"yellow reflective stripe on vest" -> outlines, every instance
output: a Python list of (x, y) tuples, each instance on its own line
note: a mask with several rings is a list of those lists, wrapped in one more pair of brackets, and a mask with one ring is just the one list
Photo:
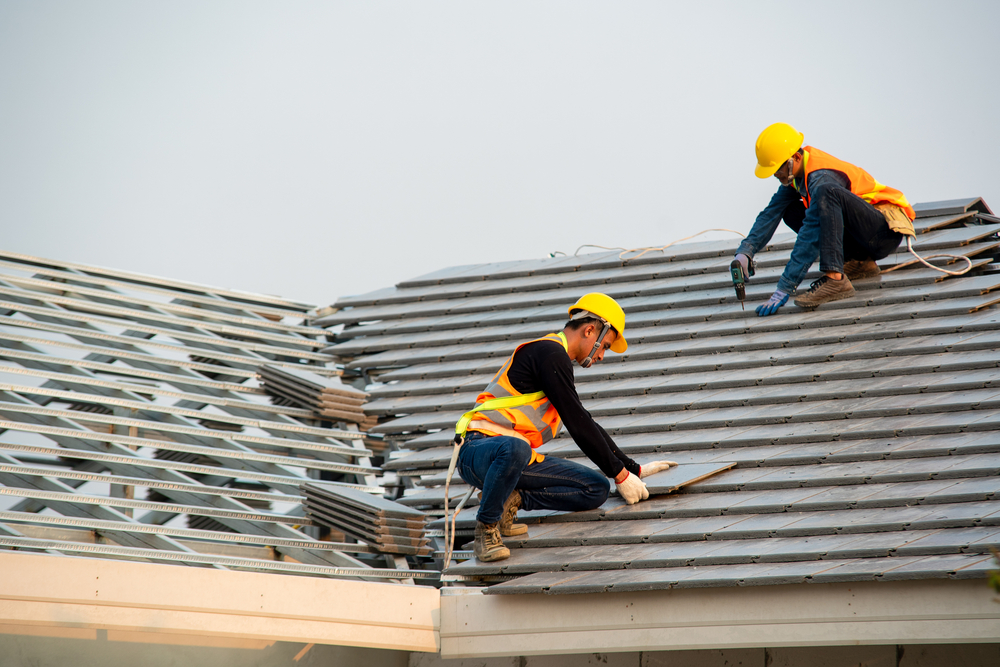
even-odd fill
[[(456, 424), (455, 431), (457, 436), (464, 436), (474, 415), (478, 413), (497, 409), (523, 406), (546, 397), (544, 391), (531, 392), (533, 393), (491, 399), (476, 405), (474, 409), (463, 414)], [(568, 341), (564, 332), (557, 332), (564, 349), (568, 350)]]
[(455, 431), (457, 435), (463, 437), (474, 415), (480, 412), (504, 408), (519, 407), (544, 398), (546, 397), (544, 391), (538, 391), (532, 393), (491, 399), (479, 404), (474, 409), (463, 414), (456, 424)]

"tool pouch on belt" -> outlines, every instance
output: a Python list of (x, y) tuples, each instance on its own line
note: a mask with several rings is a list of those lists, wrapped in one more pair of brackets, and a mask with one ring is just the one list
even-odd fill
[(915, 236), (915, 231), (912, 223), (904, 211), (900, 207), (888, 202), (880, 202), (874, 206), (884, 217), (890, 230), (906, 236)]

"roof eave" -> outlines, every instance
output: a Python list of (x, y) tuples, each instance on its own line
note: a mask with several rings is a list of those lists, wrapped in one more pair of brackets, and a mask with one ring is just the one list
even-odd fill
[(497, 656), (771, 647), (1000, 642), (1000, 605), (984, 580), (917, 580), (913, 581), (811, 584), (723, 588), (706, 588), (579, 595), (483, 595), (480, 589), (444, 588), (441, 600), (441, 654), (443, 658), (481, 658)]
[(439, 592), (431, 587), (321, 578), (99, 559), (64, 557), (35, 553), (0, 552), (0, 571), (14, 575), (0, 578), (0, 627), (45, 629), (50, 633), (96, 628), (130, 637), (143, 636), (161, 641), (169, 635), (179, 644), (203, 644), (206, 639), (287, 641), (435, 653), (438, 649)]

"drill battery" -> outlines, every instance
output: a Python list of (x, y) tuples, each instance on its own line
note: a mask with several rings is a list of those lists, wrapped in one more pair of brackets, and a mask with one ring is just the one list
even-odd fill
[(748, 268), (745, 273), (742, 263), (736, 258), (731, 263), (730, 268), (731, 276), (737, 299), (740, 301), (742, 306), (745, 299), (745, 286), (747, 279), (755, 274), (755, 263), (753, 257), (748, 260)]

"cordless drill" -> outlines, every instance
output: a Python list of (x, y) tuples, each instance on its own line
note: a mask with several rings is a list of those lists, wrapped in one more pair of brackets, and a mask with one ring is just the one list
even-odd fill
[(731, 276), (736, 295), (741, 304), (741, 308), (745, 310), (744, 299), (745, 301), (745, 284), (748, 278), (754, 275), (755, 271), (755, 260), (751, 257), (748, 261), (748, 270), (745, 275), (742, 265), (738, 259), (734, 259), (731, 263), (730, 268)]

